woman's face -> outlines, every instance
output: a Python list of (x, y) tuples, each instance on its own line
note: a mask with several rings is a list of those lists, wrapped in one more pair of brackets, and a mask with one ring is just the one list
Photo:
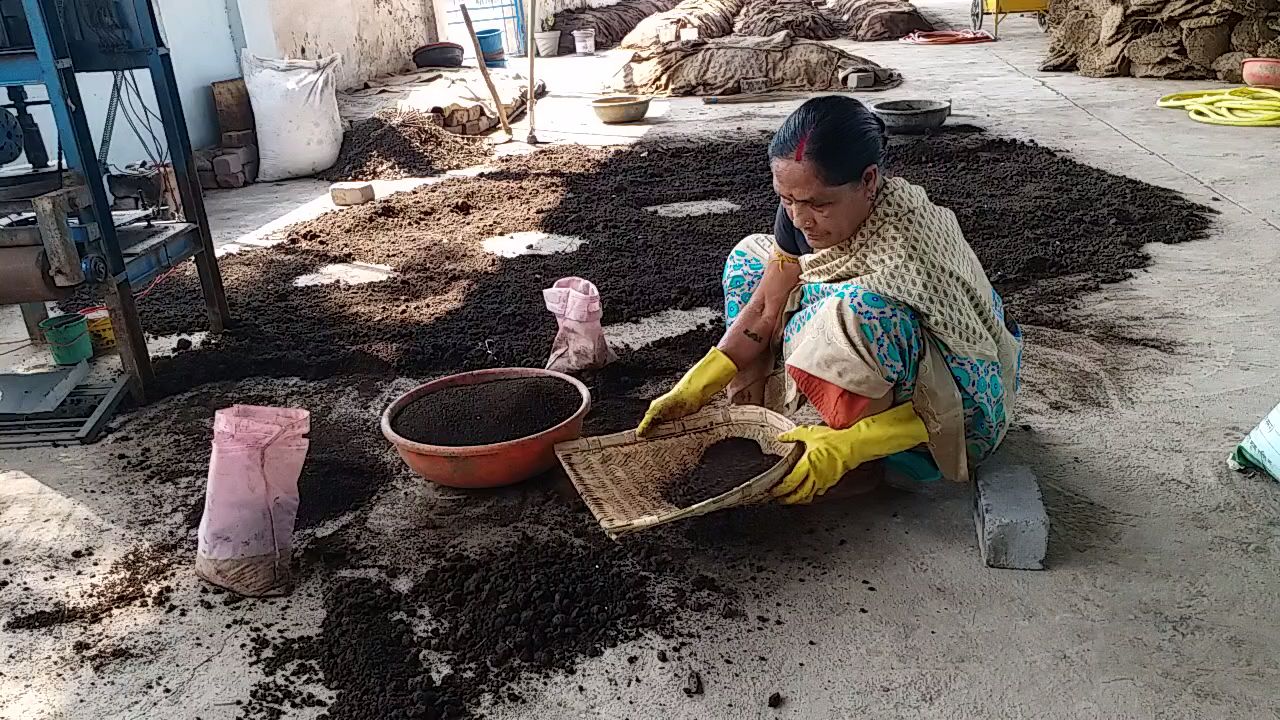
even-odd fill
[(871, 213), (878, 184), (878, 168), (874, 165), (868, 167), (859, 182), (837, 186), (825, 185), (812, 162), (775, 158), (771, 163), (774, 187), (793, 224), (802, 231), (809, 245), (816, 250), (832, 247), (851, 238)]

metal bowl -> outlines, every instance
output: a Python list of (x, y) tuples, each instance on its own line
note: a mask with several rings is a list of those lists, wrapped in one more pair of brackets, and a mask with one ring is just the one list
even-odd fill
[[(418, 475), (437, 484), (460, 488), (487, 488), (514, 484), (552, 468), (557, 462), (553, 447), (558, 443), (576, 439), (581, 436), (583, 421), (591, 406), (589, 389), (575, 378), (557, 372), (535, 368), (501, 368), (468, 372), (441, 378), (408, 391), (389, 405), (381, 416), (381, 429), (384, 437), (393, 444), (403, 461)], [(466, 446), (438, 446), (414, 442), (401, 436), (392, 429), (392, 421), (407, 406), (422, 397), (448, 387), (530, 377), (552, 377), (571, 384), (583, 399), (575, 414), (553, 427), (533, 435), (501, 443)]]
[(615, 124), (635, 122), (644, 118), (649, 108), (651, 98), (647, 97), (625, 95), (600, 98), (592, 101), (592, 108), (599, 119), (606, 124)]
[(884, 121), (888, 134), (917, 134), (942, 126), (951, 112), (951, 105), (950, 101), (919, 100), (899, 100), (883, 101), (871, 104), (872, 110)]

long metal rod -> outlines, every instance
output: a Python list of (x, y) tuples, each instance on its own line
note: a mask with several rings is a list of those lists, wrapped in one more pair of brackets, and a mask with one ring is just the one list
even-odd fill
[(535, 37), (537, 17), (537, 0), (524, 0), (527, 6), (526, 37), (526, 51), (529, 61), (527, 99), (527, 107), (529, 126), (526, 142), (531, 145), (538, 143), (535, 132), (535, 108), (536, 92), (535, 63), (536, 53)]

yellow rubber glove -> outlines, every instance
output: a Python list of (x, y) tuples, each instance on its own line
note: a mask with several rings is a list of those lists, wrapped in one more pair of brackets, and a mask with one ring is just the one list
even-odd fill
[(730, 358), (718, 348), (713, 347), (706, 356), (685, 374), (669, 392), (652, 401), (637, 429), (637, 434), (641, 437), (646, 436), (656, 424), (685, 417), (703, 408), (715, 394), (727, 387), (739, 370)]
[(782, 442), (800, 442), (805, 444), (805, 453), (788, 476), (769, 492), (785, 504), (807, 504), (837, 484), (845, 474), (865, 462), (889, 456), (915, 447), (927, 441), (928, 437), (924, 424), (915, 413), (912, 403), (906, 403), (879, 414), (865, 418), (847, 429), (837, 430), (822, 426), (803, 426), (783, 434), (778, 439)]

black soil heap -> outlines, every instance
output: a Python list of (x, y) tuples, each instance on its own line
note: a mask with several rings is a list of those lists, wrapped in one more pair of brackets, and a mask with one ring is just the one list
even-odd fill
[(492, 154), (492, 148), (484, 141), (462, 138), (447, 132), (433, 122), (428, 114), (417, 111), (391, 109), (381, 111), (370, 118), (356, 122), (344, 134), (341, 150), (336, 164), (319, 175), (321, 179), (332, 181), (390, 179), (433, 176), (446, 171), (484, 163)]
[(415, 400), (393, 418), (392, 429), (403, 438), (419, 443), (441, 446), (467, 446), (500, 443), (531, 436), (556, 426), (574, 415), (582, 405), (582, 396), (573, 385), (557, 378), (520, 378), (444, 388)]
[(730, 438), (716, 442), (706, 449), (696, 465), (687, 476), (674, 479), (663, 488), (663, 498), (677, 508), (684, 508), (719, 495), (733, 489), (770, 469), (780, 460), (779, 456), (763, 453), (756, 442), (743, 438)]
[[(604, 323), (632, 320), (671, 308), (717, 307), (723, 301), (719, 281), (724, 256), (743, 235), (769, 230), (776, 207), (762, 138), (723, 143), (614, 150), (565, 146), (501, 160), (501, 170), (475, 178), (456, 178), (293, 226), (285, 244), (268, 253), (243, 253), (220, 261), (237, 327), (203, 347), (157, 363), (158, 379), (166, 395), (202, 382), (262, 375), (317, 378), (358, 373), (422, 376), (487, 367), (544, 364), (556, 327), (539, 294), (557, 278), (575, 275), (594, 280), (605, 298)], [(1084, 166), (1039, 146), (976, 135), (945, 134), (894, 142), (888, 152), (887, 169), (925, 186), (934, 201), (955, 210), (968, 238), (1017, 320), (1062, 325), (1061, 307), (1098, 283), (1117, 280), (1148, 262), (1144, 243), (1192, 241), (1207, 230), (1210, 211), (1168, 190)], [(149, 332), (166, 333), (196, 329), (206, 323), (193, 269), (172, 276), (141, 303), (143, 320)], [(482, 251), (485, 237), (534, 229), (582, 237), (588, 242), (573, 253), (503, 259)], [(292, 286), (292, 279), (332, 262), (379, 262), (396, 268), (396, 279), (361, 285)], [(659, 203), (722, 198), (741, 205), (741, 212), (681, 218), (662, 217), (643, 209)], [(706, 349), (689, 348), (692, 361)]]

